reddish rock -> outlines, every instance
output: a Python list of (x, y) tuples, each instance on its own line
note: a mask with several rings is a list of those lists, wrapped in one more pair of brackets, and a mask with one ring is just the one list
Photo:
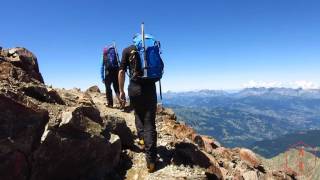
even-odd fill
[(195, 132), (192, 128), (186, 125), (181, 124), (176, 121), (172, 119), (166, 118), (164, 118), (164, 122), (167, 133), (168, 132), (176, 137), (180, 139), (189, 138), (187, 139), (193, 140), (197, 134)]
[(184, 125), (178, 124), (174, 126), (173, 129), (176, 136), (176, 137), (181, 139), (186, 138), (193, 139), (193, 138), (195, 135), (196, 134), (194, 130), (188, 126), (186, 125)]
[(7, 61), (0, 61), (0, 81), (4, 81), (11, 82), (12, 79), (16, 80), (20, 82), (31, 82), (32, 80), (30, 76), (24, 71), (20, 68), (16, 67), (11, 63)]
[(205, 152), (201, 152), (209, 159), (210, 163), (210, 165), (207, 169), (207, 172), (211, 173), (209, 174), (213, 174), (219, 179), (224, 179), (225, 175), (226, 177), (227, 171), (227, 170), (222, 167), (219, 166), (219, 164), (215, 158), (211, 155)]
[(176, 116), (173, 110), (169, 108), (165, 108), (161, 105), (163, 104), (158, 104), (157, 107), (157, 114), (163, 116), (165, 117), (163, 118), (167, 118), (172, 120), (176, 120)]
[(245, 161), (249, 166), (254, 167), (259, 167), (257, 166), (261, 165), (261, 160), (259, 159), (258, 158), (255, 154), (255, 153), (248, 149), (242, 148), (241, 148), (239, 152), (239, 157), (240, 155), (241, 160)]
[[(86, 94), (77, 89), (67, 91), (63, 89), (58, 92), (45, 86), (41, 75), (39, 71), (36, 57), (30, 52), (22, 47), (8, 50), (0, 51), (0, 164), (0, 180), (24, 180), (29, 179), (33, 180), (44, 179), (52, 180), (59, 179), (122, 179), (116, 175), (106, 176), (109, 172), (113, 172), (118, 164), (122, 147), (127, 147), (128, 152), (132, 150), (133, 138), (131, 131), (126, 124), (127, 117), (132, 116), (127, 114), (122, 117), (121, 113), (108, 115), (103, 111), (105, 118), (100, 118), (99, 104), (95, 104), (89, 92), (100, 93), (99, 88), (95, 86), (88, 89)], [(219, 143), (212, 138), (197, 134), (194, 129), (176, 121), (176, 116), (172, 110), (158, 106), (157, 113), (157, 128), (161, 129), (158, 134), (159, 139), (164, 146), (158, 147), (158, 152), (163, 166), (171, 165), (167, 168), (174, 170), (165, 173), (176, 175), (175, 166), (169, 163), (188, 165), (186, 170), (183, 165), (178, 168), (190, 175), (190, 168), (197, 169), (198, 173), (210, 179), (260, 179), (294, 179), (294, 173), (277, 171), (273, 172), (265, 170), (253, 152), (249, 150), (237, 148), (231, 149), (220, 147)], [(126, 171), (130, 168), (137, 168), (147, 173), (144, 162), (143, 153), (133, 151), (131, 156), (123, 154), (122, 159), (126, 167), (119, 167)], [(95, 98), (103, 97), (103, 101), (106, 101), (103, 95), (94, 94)], [(124, 175), (121, 169), (120, 176)], [(143, 179), (136, 175), (135, 178)]]
[(9, 57), (6, 59), (8, 60), (13, 64), (18, 67), (19, 67), (23, 70), (32, 78), (37, 80), (42, 83), (44, 83), (43, 78), (39, 70), (38, 61), (37, 63), (37, 58), (33, 53), (28, 50), (27, 49), (18, 47), (19, 48), (15, 48), (9, 49), (8, 54)]
[(215, 149), (219, 147), (221, 147), (220, 143), (218, 142), (214, 139), (212, 137), (200, 135), (197, 135), (193, 140), (197, 145), (198, 143), (198, 146), (206, 151), (206, 152), (211, 153), (213, 149)]
[(220, 147), (215, 149), (211, 152), (214, 154), (224, 159), (226, 159), (230, 161), (233, 159), (233, 153), (228, 149), (224, 147)]

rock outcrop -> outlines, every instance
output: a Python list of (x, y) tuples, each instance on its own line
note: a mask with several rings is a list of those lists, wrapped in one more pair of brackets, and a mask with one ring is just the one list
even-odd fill
[(148, 174), (146, 167), (144, 153), (134, 142), (136, 132), (133, 113), (123, 112), (116, 109), (107, 108), (104, 96), (96, 85), (83, 92), (78, 89), (65, 90), (52, 88), (45, 85), (38, 67), (37, 59), (31, 52), (23, 48), (16, 48), (6, 50), (0, 50), (0, 135), (0, 180), (41, 180), (46, 179), (50, 180), (61, 179), (75, 180), (82, 179), (128, 179), (132, 180), (149, 179), (230, 179), (294, 179), (294, 175), (287, 174), (284, 172), (267, 169), (252, 151), (242, 148), (229, 149), (224, 147), (212, 137), (204, 136), (196, 133), (192, 128), (177, 121), (175, 113), (170, 109), (158, 105), (156, 121), (158, 136), (157, 148), (158, 152), (157, 172)]
[(1, 66), (0, 67), (0, 80), (9, 80), (13, 79), (17, 80), (21, 82), (28, 82), (37, 81), (43, 83), (44, 83), (43, 77), (42, 76), (39, 70), (37, 59), (35, 55), (31, 52), (28, 50), (24, 48), (16, 47), (18, 48), (14, 48), (6, 50), (1, 50), (0, 59)]
[(16, 180), (69, 179), (105, 179), (108, 175), (114, 173), (115, 169), (119, 163), (121, 151), (122, 150), (120, 137), (111, 133), (107, 127), (105, 118), (100, 116), (100, 112), (92, 101), (90, 96), (79, 91), (80, 95), (76, 93), (70, 93), (69, 96), (61, 96), (58, 91), (43, 84), (43, 79), (38, 67), (37, 58), (29, 51), (23, 48), (16, 48), (1, 51), (0, 70), (0, 155), (1, 162), (0, 169), (0, 180), (12, 179)]

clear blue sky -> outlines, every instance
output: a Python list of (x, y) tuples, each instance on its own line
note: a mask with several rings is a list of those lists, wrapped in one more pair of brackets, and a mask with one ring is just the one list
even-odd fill
[(6, 48), (20, 46), (28, 48), (37, 55), (41, 71), (47, 84), (51, 84), (56, 87), (63, 87), (67, 88), (80, 87), (84, 89), (91, 85), (97, 84), (102, 87), (100, 76), (101, 54), (103, 46), (115, 40), (121, 50), (132, 42), (132, 37), (135, 33), (140, 31), (140, 24), (143, 20), (146, 24), (146, 32), (153, 34), (162, 42), (163, 56), (165, 63), (165, 75), (162, 82), (164, 90), (172, 90), (177, 91), (199, 89), (237, 89), (250, 80), (265, 82), (273, 81), (288, 82), (300, 80), (311, 81), (320, 85), (320, 1), (300, 0), (234, 0), (180, 1), (166, 0), (152, 1), (142, 0), (138, 1), (104, 0), (11, 0), (1, 1), (0, 41), (0, 45)]

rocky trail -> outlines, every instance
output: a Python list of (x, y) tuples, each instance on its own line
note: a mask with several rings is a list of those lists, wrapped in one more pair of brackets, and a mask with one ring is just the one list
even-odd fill
[(158, 158), (157, 171), (153, 173), (147, 172), (143, 150), (135, 144), (136, 132), (133, 112), (122, 112), (117, 109), (107, 108), (104, 94), (100, 92), (99, 87), (93, 86), (84, 92), (79, 89), (66, 90), (46, 86), (39, 70), (36, 56), (25, 48), (1, 49), (0, 61), (0, 180), (7, 180), (78, 180), (93, 179), (91, 180), (122, 179), (136, 180), (151, 179), (240, 179), (254, 180), (259, 179), (295, 179), (295, 173), (279, 170), (272, 170), (265, 167), (262, 162), (251, 150), (242, 148), (229, 149), (222, 146), (214, 138), (197, 134), (192, 128), (176, 121), (176, 117), (173, 111), (158, 105), (156, 123), (158, 135)]

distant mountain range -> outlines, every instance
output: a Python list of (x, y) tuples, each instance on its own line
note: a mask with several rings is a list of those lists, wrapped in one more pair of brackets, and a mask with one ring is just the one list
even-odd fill
[(232, 92), (211, 90), (207, 90), (184, 92), (168, 92), (163, 95), (163, 101), (166, 106), (173, 108), (180, 120), (194, 127), (200, 133), (210, 135), (218, 139), (223, 144), (230, 147), (235, 147), (239, 146), (252, 147), (257, 141), (261, 141), (275, 139), (284, 135), (301, 131), (320, 129), (320, 89), (315, 89), (311, 90), (283, 88), (249, 88), (236, 92)]
[(238, 98), (250, 96), (266, 96), (270, 97), (275, 96), (283, 96), (309, 98), (313, 98), (320, 99), (320, 89), (304, 89), (300, 88), (296, 89), (288, 88), (270, 88), (260, 87), (258, 88), (246, 88), (242, 90), (237, 91), (235, 90), (231, 91), (215, 90), (201, 90), (197, 91), (175, 92), (169, 91), (164, 95), (168, 98), (172, 98), (177, 96), (182, 97), (198, 96), (199, 97), (215, 97), (219, 96), (234, 97), (238, 97)]

